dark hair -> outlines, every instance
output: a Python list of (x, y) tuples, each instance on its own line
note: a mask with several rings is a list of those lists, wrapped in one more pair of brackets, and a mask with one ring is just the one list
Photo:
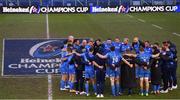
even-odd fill
[(68, 46), (69, 48), (74, 46), (71, 44), (67, 44), (67, 48)]
[(88, 50), (91, 52), (95, 51), (94, 50), (92, 47)]
[(115, 46), (111, 46), (110, 49), (111, 51), (115, 51)]
[(72, 52), (72, 48), (68, 47), (67, 50), (68, 52)]
[(152, 47), (153, 50), (157, 50), (158, 48), (155, 46)]
[(150, 43), (147, 39), (145, 42)]
[(101, 39), (100, 39), (95, 40), (101, 42)]
[(144, 51), (144, 48), (142, 47), (141, 46), (139, 50), (142, 52)]
[(162, 44), (167, 44), (167, 41), (163, 41)]
[(75, 39), (74, 42), (75, 44), (78, 40), (79, 42), (79, 39)]
[(106, 39), (109, 40), (113, 40), (110, 38)]

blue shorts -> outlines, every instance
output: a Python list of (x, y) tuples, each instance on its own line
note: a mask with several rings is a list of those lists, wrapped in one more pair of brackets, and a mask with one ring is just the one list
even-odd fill
[(95, 76), (95, 71), (93, 66), (85, 66), (85, 78), (94, 78)]
[(69, 74), (75, 74), (75, 65), (71, 64), (73, 65), (69, 65), (69, 71), (68, 69)]
[(139, 78), (140, 71), (140, 67), (138, 66), (135, 67), (136, 74), (136, 78)]
[(109, 76), (110, 76), (110, 67), (106, 67), (106, 75)]
[(141, 78), (145, 78), (146, 77), (150, 78), (150, 70), (149, 69), (145, 70), (145, 69), (141, 67), (139, 71), (139, 77)]
[(60, 70), (61, 74), (68, 74), (68, 63), (62, 63), (60, 66)]
[(120, 77), (120, 68), (116, 68), (115, 70), (110, 69), (110, 77)]

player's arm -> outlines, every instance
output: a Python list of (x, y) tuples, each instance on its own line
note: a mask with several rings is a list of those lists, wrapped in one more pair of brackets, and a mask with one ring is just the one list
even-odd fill
[(104, 67), (102, 66), (101, 66), (94, 61), (93, 62), (92, 61), (93, 65), (101, 69)]
[(98, 53), (95, 54), (102, 59), (106, 59), (107, 57), (107, 55), (102, 55)]
[(137, 57), (137, 55), (135, 54), (123, 54), (128, 56), (131, 57)]
[(153, 58), (155, 58), (159, 57), (160, 53), (150, 56)]
[(132, 68), (133, 66), (133, 64), (131, 64), (126, 60), (123, 58), (122, 57), (122, 61), (130, 67)]
[(73, 53), (80, 57), (81, 56), (83, 55), (79, 53), (78, 53), (75, 51), (73, 51)]
[(63, 61), (67, 60), (67, 57), (63, 57), (62, 56), (61, 61)]

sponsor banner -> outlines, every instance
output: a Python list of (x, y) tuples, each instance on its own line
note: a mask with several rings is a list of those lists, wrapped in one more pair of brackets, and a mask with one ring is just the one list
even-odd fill
[(144, 12), (179, 12), (180, 8), (180, 6), (178, 5), (173, 5), (175, 6), (171, 5), (169, 6), (165, 6), (161, 5), (163, 6), (133, 6), (129, 7), (129, 11), (127, 12), (131, 13), (135, 13), (134, 12), (138, 13), (141, 12), (139, 13)]
[(89, 13), (89, 7), (40, 7), (32, 6), (30, 7), (0, 7), (0, 13), (8, 14), (9, 13), (11, 14), (16, 13), (29, 14), (33, 14), (48, 13)]
[(110, 7), (99, 7), (101, 6), (90, 7), (90, 13), (128, 13), (129, 9), (129, 6), (125, 6), (121, 5), (122, 6)]
[(120, 5), (122, 6), (110, 7), (93, 6), (87, 7), (70, 7), (72, 6), (64, 7), (38, 7), (34, 6), (26, 7), (0, 7), (0, 13), (6, 14), (11, 13), (9, 14), (15, 13), (30, 14), (34, 14), (53, 13), (57, 14), (70, 13), (68, 14), (75, 13), (133, 13), (150, 12), (180, 12), (180, 5), (176, 5), (162, 6), (164, 5), (156, 6), (126, 6)]
[(134, 13), (149, 12), (180, 12), (180, 5), (170, 6), (126, 6), (120, 5), (122, 6), (112, 7), (90, 7), (90, 13)]
[(6, 39), (7, 40), (4, 40), (3, 52), (4, 50), (3, 57), (3, 75), (5, 76), (18, 75), (22, 76), (23, 75), (40, 75), (55, 74), (59, 74), (59, 66), (61, 62), (60, 57), (61, 48), (63, 47), (65, 39), (18, 39)]

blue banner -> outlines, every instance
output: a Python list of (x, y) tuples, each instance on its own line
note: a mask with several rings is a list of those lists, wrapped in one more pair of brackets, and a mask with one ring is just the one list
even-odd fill
[(3, 71), (3, 75), (7, 76), (10, 75), (45, 75), (50, 73), (53, 74), (58, 74), (59, 72), (59, 65), (61, 61), (60, 58), (61, 47), (62, 48), (66, 39), (49, 39), (51, 40), (43, 39), (18, 39), (20, 40), (14, 39), (6, 39), (8, 40), (4, 40), (4, 54)]

